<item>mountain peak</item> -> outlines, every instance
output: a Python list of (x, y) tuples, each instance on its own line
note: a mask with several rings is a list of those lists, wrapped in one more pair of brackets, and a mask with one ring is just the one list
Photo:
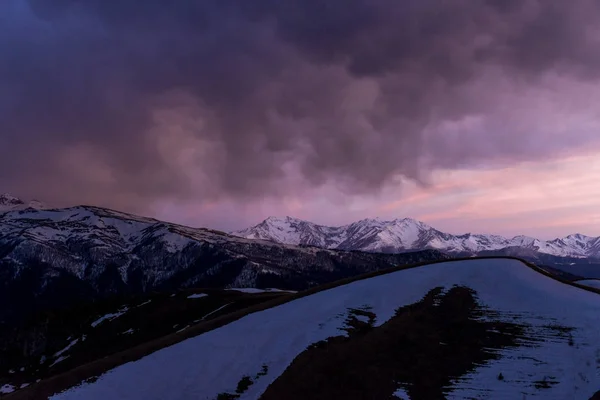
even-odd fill
[(294, 223), (307, 222), (300, 219), (289, 216), (282, 217), (272, 216), (268, 216), (263, 222), (263, 223), (272, 224), (281, 224)]
[(5, 193), (0, 195), (0, 211), (10, 211), (21, 210), (29, 208), (40, 210), (47, 208), (43, 203), (37, 200), (32, 200), (27, 203), (21, 199), (9, 193)]
[(47, 208), (45, 204), (38, 200), (34, 199), (28, 203), (28, 207), (36, 209), (43, 209)]
[(15, 206), (18, 205), (25, 204), (22, 200), (8, 193), (3, 193), (5, 194), (0, 194), (0, 205), (11, 205)]
[(262, 222), (270, 222), (283, 220), (285, 218), (274, 216), (269, 216)]
[(570, 234), (565, 237), (566, 239), (570, 239), (583, 240), (593, 239), (592, 237), (578, 233), (573, 233), (575, 234)]
[(413, 218), (408, 217), (404, 217), (402, 218), (398, 218), (395, 220), (399, 220), (405, 222), (410, 222), (419, 223), (421, 222)]
[(410, 229), (427, 230), (432, 229), (432, 227), (425, 223), (416, 219), (406, 217), (404, 218), (396, 219), (390, 222), (390, 224), (402, 227), (406, 229)]
[(402, 218), (397, 218), (390, 220), (383, 219), (380, 217), (376, 217), (372, 218), (365, 218), (357, 222), (364, 223), (371, 223), (393, 225), (410, 225), (423, 226), (427, 226), (426, 224), (418, 220), (411, 218), (406, 217)]
[(323, 232), (334, 228), (322, 227), (310, 222), (289, 216), (282, 217), (270, 216), (257, 225), (243, 230), (231, 232), (232, 235), (251, 239), (258, 239), (267, 240), (279, 243), (292, 244), (294, 245), (305, 244), (316, 246), (327, 247), (328, 243), (320, 241), (320, 237)]
[(360, 223), (365, 224), (375, 223), (380, 224), (385, 222), (387, 221), (385, 221), (379, 217), (376, 217), (372, 218), (365, 218), (358, 221), (356, 222)]
[(421, 226), (422, 225), (427, 225), (421, 221), (412, 218), (406, 217), (398, 219), (394, 220), (397, 221), (398, 221), (404, 224), (411, 225), (417, 225)]

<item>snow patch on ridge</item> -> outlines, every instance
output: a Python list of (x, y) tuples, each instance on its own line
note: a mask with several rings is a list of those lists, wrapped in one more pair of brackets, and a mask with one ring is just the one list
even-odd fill
[(128, 307), (123, 307), (118, 311), (114, 313), (109, 313), (102, 316), (93, 322), (91, 324), (92, 327), (95, 327), (107, 320), (113, 320), (121, 316), (127, 312), (128, 311)]

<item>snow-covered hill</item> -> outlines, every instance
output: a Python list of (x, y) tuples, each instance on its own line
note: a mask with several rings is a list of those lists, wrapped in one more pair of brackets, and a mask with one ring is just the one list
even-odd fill
[(366, 219), (339, 227), (328, 227), (290, 217), (279, 218), (269, 217), (258, 225), (232, 234), (244, 238), (270, 240), (278, 243), (299, 244), (308, 244), (327, 248), (381, 252), (392, 252), (431, 248), (451, 253), (468, 254), (475, 254), (486, 251), (495, 251), (513, 247), (528, 251), (532, 251), (562, 257), (589, 257), (600, 258), (600, 237), (593, 237), (577, 234), (549, 241), (545, 241), (525, 236), (518, 236), (511, 238), (486, 234), (474, 234), (454, 235), (442, 232), (424, 223), (410, 218), (396, 219), (389, 221), (378, 219)]
[[(76, 301), (114, 294), (142, 293), (154, 290), (172, 290), (188, 287), (250, 287), (263, 288), (274, 287), (297, 290), (366, 272), (401, 264), (449, 258), (436, 251), (426, 251), (415, 254), (395, 255), (356, 253), (280, 244), (269, 241), (256, 241), (233, 236), (214, 230), (192, 228), (97, 207), (79, 206), (62, 209), (47, 209), (21, 208), (0, 213), (0, 324), (6, 315), (26, 306), (31, 312), (40, 306), (69, 305)], [(13, 199), (11, 203), (25, 204)]]
[(81, 384), (51, 398), (55, 400), (151, 399), (272, 399), (389, 398), (410, 399), (449, 398), (514, 399), (529, 398), (589, 400), (600, 386), (600, 295), (556, 281), (515, 260), (503, 259), (479, 259), (441, 263), (399, 271), (355, 282), (300, 298), (276, 307), (253, 313), (219, 328), (186, 340), (110, 370), (91, 382)]

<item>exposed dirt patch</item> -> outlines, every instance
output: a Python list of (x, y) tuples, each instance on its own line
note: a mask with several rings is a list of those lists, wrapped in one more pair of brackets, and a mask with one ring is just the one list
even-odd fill
[(548, 389), (555, 385), (559, 383), (556, 379), (555, 377), (550, 376), (546, 376), (542, 379), (534, 382), (534, 387), (537, 389)]
[(263, 365), (260, 372), (258, 372), (252, 379), (250, 376), (246, 376), (242, 377), (238, 383), (236, 388), (235, 393), (225, 392), (221, 393), (217, 396), (216, 400), (232, 400), (237, 399), (244, 393), (248, 390), (250, 386), (254, 384), (257, 380), (264, 376), (268, 373), (268, 365)]
[(360, 335), (364, 334), (368, 332), (372, 329), (376, 319), (376, 315), (370, 311), (371, 307), (365, 306), (360, 309), (349, 309), (347, 317), (345, 321), (345, 326), (341, 330), (346, 332), (348, 336)]
[(491, 360), (499, 358), (499, 351), (504, 348), (519, 346), (519, 339), (524, 339), (526, 327), (522, 325), (497, 321), (490, 318), (490, 313), (478, 304), (475, 294), (470, 288), (454, 287), (443, 295), (441, 287), (431, 290), (420, 302), (399, 308), (391, 319), (379, 327), (373, 327), (374, 315), (366, 315), (371, 318), (367, 321), (356, 319), (357, 311), (352, 310), (347, 321), (348, 336), (333, 337), (313, 345), (297, 357), (278, 379), (270, 385), (261, 398), (265, 400), (286, 399), (393, 399), (397, 389), (404, 389), (412, 400), (427, 399), (443, 399), (451, 384), (451, 380), (460, 376)]

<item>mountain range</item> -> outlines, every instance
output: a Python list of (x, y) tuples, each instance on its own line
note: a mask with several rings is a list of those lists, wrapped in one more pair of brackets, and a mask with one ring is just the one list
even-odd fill
[(600, 258), (600, 237), (592, 237), (579, 234), (574, 234), (548, 241), (541, 240), (526, 236), (517, 236), (510, 238), (497, 235), (467, 233), (460, 236), (442, 232), (422, 222), (409, 218), (386, 220), (378, 219), (364, 219), (347, 225), (336, 227), (325, 226), (287, 216), (282, 218), (269, 217), (257, 225), (240, 231), (232, 232), (233, 235), (251, 239), (269, 240), (277, 243), (297, 245), (309, 245), (332, 249), (390, 253), (429, 249), (434, 249), (455, 255), (475, 255), (484, 252), (509, 252), (513, 255), (532, 255), (536, 253), (560, 257), (585, 258)]
[(39, 308), (69, 306), (78, 301), (98, 299), (114, 295), (127, 295), (199, 287), (212, 288), (247, 287), (301, 290), (359, 274), (399, 265), (477, 255), (507, 255), (525, 258), (539, 265), (558, 268), (570, 274), (568, 279), (587, 278), (600, 278), (600, 265), (595, 257), (599, 255), (600, 239), (577, 235), (546, 242), (531, 238), (519, 237), (508, 239), (499, 236), (469, 234), (457, 236), (441, 232), (421, 222), (406, 218), (390, 221), (367, 219), (341, 227), (326, 227), (293, 218), (268, 218), (257, 226), (232, 234), (210, 229), (189, 227), (93, 206), (80, 206), (51, 210), (39, 202), (26, 202), (11, 195), (2, 195), (0, 215), (0, 324)]
[(193, 228), (97, 207), (81, 206), (59, 209), (35, 208), (12, 196), (3, 196), (1, 202), (7, 207), (0, 214), (0, 324), (43, 307), (56, 307), (69, 306), (81, 300), (93, 300), (114, 295), (124, 295), (198, 287), (209, 288), (246, 287), (299, 290), (366, 272), (402, 264), (450, 258), (439, 251), (431, 250), (407, 254), (382, 254), (323, 249), (312, 247), (276, 244), (270, 241), (244, 239), (214, 230)]
[[(39, 202), (26, 202), (8, 194), (0, 197), (0, 344), (0, 393), (16, 390), (28, 399), (27, 384), (98, 357), (103, 366), (110, 351), (140, 344), (142, 339), (188, 337), (205, 329), (198, 314), (201, 307), (205, 316), (231, 306), (231, 300), (215, 303), (217, 288), (274, 288), (297, 291), (309, 300), (288, 312), (275, 309), (261, 314), (238, 332), (262, 333), (250, 338), (260, 351), (290, 349), (288, 356), (313, 357), (298, 351), (323, 348), (332, 337), (331, 345), (347, 343), (335, 333), (340, 330), (358, 338), (370, 331), (373, 343), (382, 343), (410, 329), (415, 332), (413, 343), (395, 351), (408, 357), (402, 364), (417, 356), (437, 362), (454, 331), (465, 331), (454, 327), (455, 320), (443, 322), (448, 316), (469, 317), (459, 322), (476, 334), (469, 346), (487, 345), (487, 331), (494, 333), (514, 315), (485, 327), (472, 325), (481, 316), (467, 305), (482, 297), (481, 311), (495, 298), (498, 310), (522, 311), (524, 316), (533, 311), (547, 322), (523, 321), (523, 325), (506, 326), (508, 333), (523, 330), (511, 347), (538, 334), (541, 344), (551, 334), (550, 344), (560, 340), (564, 347), (543, 350), (549, 355), (558, 350), (577, 351), (575, 359), (592, 354), (588, 349), (594, 328), (591, 320), (574, 318), (569, 326), (548, 325), (580, 314), (555, 306), (564, 299), (562, 290), (547, 291), (549, 276), (572, 280), (595, 275), (576, 275), (573, 268), (585, 264), (599, 274), (598, 239), (576, 234), (550, 241), (521, 237), (510, 239), (492, 235), (450, 235), (413, 219), (367, 219), (341, 227), (322, 226), (290, 217), (267, 219), (257, 226), (232, 234), (215, 230), (189, 227), (94, 206), (52, 209)], [(203, 389), (191, 388), (192, 392), (226, 399), (241, 398), (248, 373), (253, 373), (254, 390), (265, 390), (259, 377), (271, 372), (285, 387), (289, 378), (270, 358), (264, 360), (269, 371), (242, 368), (224, 375), (219, 385), (206, 385), (204, 380), (196, 381)], [(391, 267), (485, 255), (514, 255), (534, 261), (531, 274), (525, 266), (506, 260), (452, 262), (356, 283), (350, 290), (322, 291), (322, 284), (342, 285), (365, 273), (372, 277)], [(567, 381), (571, 376), (523, 365), (513, 371), (536, 375), (525, 384), (536, 388), (548, 385), (546, 372)], [(254, 362), (244, 335), (226, 333), (234, 353)], [(439, 365), (440, 383), (475, 366), (484, 352), (465, 361), (464, 368), (449, 375), (450, 358)], [(194, 371), (187, 362), (150, 364), (169, 366), (168, 370), (186, 379), (178, 367)], [(149, 385), (144, 398), (164, 398), (166, 387)], [(387, 385), (398, 380), (413, 388), (421, 378), (404, 375), (399, 379), (391, 377)], [(594, 364), (583, 364), (568, 369), (587, 376)], [(159, 332), (146, 323), (152, 306), (153, 317), (162, 322)], [(445, 304), (466, 306), (464, 310), (446, 312), (435, 307)], [(199, 374), (211, 382), (222, 367)], [(387, 354), (388, 348), (374, 352), (373, 365), (381, 365), (378, 357)], [(178, 382), (172, 376), (146, 379), (150, 382)], [(326, 358), (318, 357), (314, 367), (329, 369)], [(494, 370), (493, 382), (502, 373), (515, 383), (507, 370)], [(137, 328), (145, 334), (135, 341), (128, 336)], [(95, 398), (75, 392), (65, 394), (66, 398)], [(273, 392), (271, 398), (292, 398), (290, 393)], [(523, 346), (523, 357), (541, 356), (529, 352), (530, 346)], [(339, 365), (363, 368), (361, 360), (355, 365), (340, 361)], [(552, 305), (534, 300), (553, 296)], [(218, 356), (206, 352), (205, 360), (218, 360)], [(137, 376), (148, 377), (145, 363)], [(88, 349), (100, 348), (93, 355), (85, 359)], [(432, 385), (426, 382), (421, 389), (414, 389), (416, 395)], [(452, 353), (463, 354), (460, 342)], [(400, 371), (398, 365), (388, 365), (389, 371)], [(567, 336), (573, 330), (581, 330), (581, 335)], [(293, 347), (298, 343), (312, 346), (302, 349)], [(379, 331), (376, 320), (388, 325)], [(414, 347), (419, 349), (413, 356), (406, 352)], [(186, 305), (199, 301), (197, 310)], [(308, 370), (299, 360), (298, 371)], [(198, 353), (185, 351), (197, 361)], [(559, 365), (555, 359), (547, 358), (551, 365)], [(583, 299), (572, 308), (587, 304)], [(590, 319), (598, 318), (595, 308)]]

